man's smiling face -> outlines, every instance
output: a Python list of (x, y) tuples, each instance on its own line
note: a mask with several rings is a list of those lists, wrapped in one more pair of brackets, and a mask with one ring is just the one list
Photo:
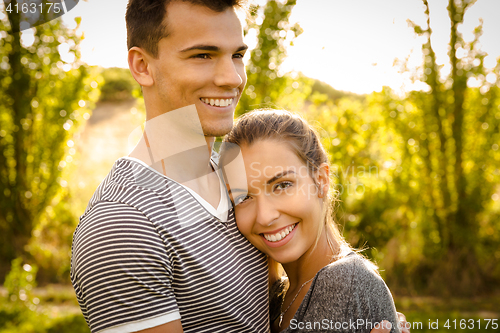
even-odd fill
[(221, 136), (229, 132), (232, 127), (235, 108), (246, 83), (246, 77), (243, 59), (247, 47), (244, 43), (241, 22), (233, 8), (229, 8), (222, 12), (215, 12), (208, 8), (179, 1), (174, 1), (168, 5), (165, 21), (168, 33), (167, 37), (161, 39), (158, 45), (158, 58), (150, 60), (150, 68), (154, 83), (154, 92), (158, 107), (163, 112), (171, 111), (185, 106), (194, 104), (198, 110), (198, 114), (205, 136)]

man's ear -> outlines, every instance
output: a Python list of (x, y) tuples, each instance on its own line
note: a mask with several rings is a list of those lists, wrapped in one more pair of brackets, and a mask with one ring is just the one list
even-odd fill
[(318, 197), (321, 198), (326, 197), (328, 193), (330, 180), (329, 173), (329, 165), (326, 163), (322, 163), (318, 168), (318, 169), (315, 174), (315, 181), (318, 187)]
[(128, 52), (128, 58), (129, 68), (134, 78), (141, 86), (145, 87), (149, 87), (153, 85), (154, 81), (149, 61), (150, 57), (144, 50), (138, 47), (132, 47)]

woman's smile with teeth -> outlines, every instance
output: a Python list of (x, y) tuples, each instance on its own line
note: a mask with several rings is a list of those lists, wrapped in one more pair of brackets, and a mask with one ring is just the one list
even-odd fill
[(292, 224), (294, 225), (291, 225), (277, 233), (273, 234), (268, 234), (264, 233), (262, 234), (266, 240), (272, 242), (276, 242), (281, 240), (284, 238), (295, 228), (296, 224)]
[(222, 99), (204, 98), (200, 98), (200, 100), (206, 104), (213, 106), (221, 107), (225, 107), (231, 105), (233, 102), (233, 98), (226, 99)]

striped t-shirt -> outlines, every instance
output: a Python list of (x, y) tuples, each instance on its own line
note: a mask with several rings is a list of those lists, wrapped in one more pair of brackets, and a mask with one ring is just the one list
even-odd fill
[(253, 247), (239, 232), (235, 223), (233, 210), (229, 210), (227, 222), (223, 222), (212, 215), (180, 184), (129, 158), (122, 158), (115, 163), (111, 171), (95, 192), (74, 233), (72, 249), (71, 278), (82, 312), (92, 332), (127, 332), (136, 331), (160, 325), (180, 318), (184, 332), (269, 332), (267, 280), (267, 268), (265, 256)]

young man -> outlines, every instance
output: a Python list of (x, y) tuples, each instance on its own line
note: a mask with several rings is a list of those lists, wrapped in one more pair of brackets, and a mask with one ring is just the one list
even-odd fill
[(243, 41), (242, 27), (237, 11), (242, 4), (237, 0), (173, 0), (130, 0), (126, 14), (129, 52), (129, 66), (133, 76), (142, 87), (147, 115), (146, 129), (143, 138), (130, 157), (119, 159), (92, 198), (74, 234), (71, 277), (83, 313), (92, 332), (267, 332), (269, 328), (268, 314), (267, 269), (264, 255), (259, 252), (238, 232), (229, 202), (217, 175), (212, 171), (209, 150), (215, 136), (225, 135), (232, 127), (235, 107), (246, 83), (243, 57), (247, 48)]

